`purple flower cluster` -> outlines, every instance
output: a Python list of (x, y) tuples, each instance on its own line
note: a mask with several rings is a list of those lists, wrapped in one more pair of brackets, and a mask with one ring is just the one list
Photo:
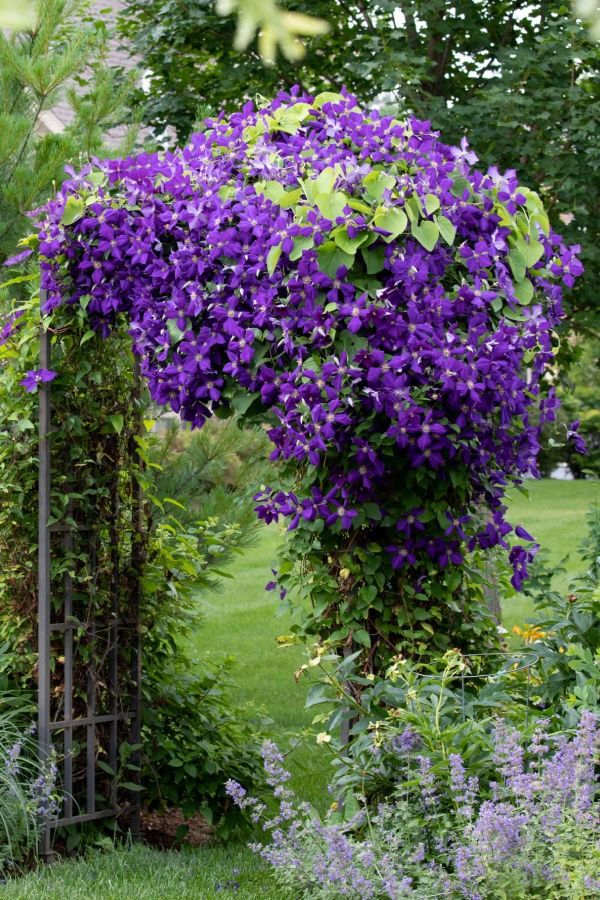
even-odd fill
[(462, 758), (459, 754), (450, 754), (448, 760), (449, 764), (450, 782), (451, 789), (459, 814), (465, 818), (470, 819), (473, 815), (474, 804), (477, 796), (479, 786), (478, 779), (474, 776), (467, 776)]
[(4, 770), (7, 775), (11, 777), (18, 777), (21, 767), (21, 755), (26, 742), (35, 732), (37, 727), (36, 723), (32, 723), (26, 731), (8, 748), (4, 762)]
[(20, 738), (8, 749), (5, 760), (4, 767), (6, 774), (10, 776), (15, 776), (19, 774), (21, 761), (20, 759), (23, 746), (23, 738)]
[(255, 798), (248, 797), (244, 788), (234, 781), (228, 781), (226, 791), (240, 809), (249, 811), (252, 822), (263, 821), (263, 830), (269, 834), (269, 843), (252, 843), (252, 849), (271, 865), (275, 872), (292, 872), (292, 881), (314, 896), (320, 896), (321, 889), (329, 896), (339, 896), (365, 899), (383, 897), (399, 900), (411, 892), (412, 879), (403, 873), (401, 863), (394, 851), (399, 847), (399, 841), (391, 835), (384, 853), (368, 840), (357, 842), (352, 834), (365, 823), (365, 814), (361, 811), (345, 824), (323, 823), (306, 803), (298, 803), (295, 795), (287, 786), (290, 775), (283, 767), (283, 756), (272, 742), (266, 741), (262, 749), (266, 780), (279, 804), (276, 814), (266, 815), (267, 807)]
[(392, 737), (390, 743), (391, 748), (393, 752), (400, 756), (409, 755), (421, 746), (422, 740), (419, 734), (408, 725), (403, 730)]
[(580, 422), (577, 420), (571, 424), (567, 430), (567, 441), (572, 443), (574, 451), (584, 454), (587, 452), (587, 447), (585, 442), (581, 435), (578, 432)]
[[(477, 815), (467, 828), (461, 845), (455, 851), (455, 869), (464, 896), (473, 900), (479, 895), (473, 886), (488, 873), (506, 864), (521, 872), (524, 884), (534, 884), (536, 879), (562, 879), (558, 860), (551, 864), (550, 854), (536, 858), (537, 844), (545, 842), (554, 847), (560, 846), (561, 838), (576, 829), (588, 835), (587, 841), (597, 844), (600, 830), (600, 814), (596, 768), (600, 751), (600, 723), (598, 717), (589, 711), (583, 711), (575, 736), (570, 740), (564, 735), (554, 742), (540, 727), (533, 736), (528, 752), (533, 761), (526, 767), (524, 750), (518, 732), (499, 722), (495, 730), (496, 762), (504, 783), (495, 785), (494, 796), (480, 805)], [(456, 773), (463, 764), (451, 758), (451, 780), (456, 781)]]
[[(596, 896), (600, 879), (600, 805), (596, 769), (600, 751), (600, 722), (597, 715), (584, 711), (573, 738), (551, 736), (541, 722), (528, 747), (522, 748), (522, 735), (499, 721), (494, 736), (498, 779), (491, 792), (466, 771), (464, 759), (458, 754), (448, 755), (448, 779), (434, 773), (429, 758), (418, 756), (418, 772), (408, 770), (406, 785), (400, 785), (395, 797), (368, 814), (366, 810), (349, 822), (322, 821), (308, 806), (299, 803), (286, 785), (289, 775), (281, 766), (282, 757), (272, 743), (264, 751), (267, 778), (279, 801), (279, 812), (271, 817), (262, 803), (259, 818), (270, 841), (253, 846), (295, 896), (376, 898), (447, 897), (481, 900), (494, 897)], [(240, 808), (255, 810), (256, 804), (237, 783), (231, 781), (227, 791)]]
[[(258, 514), (267, 522), (284, 515), (294, 529), (301, 521), (343, 530), (371, 524), (385, 530), (393, 568), (459, 565), (465, 549), (508, 546), (502, 496), (509, 481), (535, 472), (541, 425), (555, 416), (556, 397), (541, 393), (540, 376), (553, 357), (551, 334), (562, 316), (561, 285), (570, 286), (582, 270), (575, 247), (568, 248), (549, 228), (537, 196), (519, 185), (513, 172), (477, 171), (470, 150), (444, 145), (426, 121), (399, 122), (376, 111), (363, 111), (351, 95), (312, 98), (294, 89), (258, 111), (249, 103), (238, 113), (209, 120), (185, 149), (99, 163), (66, 182), (58, 199), (48, 205), (38, 227), (43, 278), (50, 311), (63, 302), (84, 305), (95, 328), (107, 335), (124, 313), (153, 401), (169, 406), (197, 428), (218, 409), (260, 407), (272, 413), (273, 458), (322, 474), (303, 483), (301, 491), (267, 489), (258, 499)], [(445, 484), (446, 514), (431, 518), (418, 508), (419, 490), (431, 483)], [(511, 553), (516, 588), (526, 576), (531, 550), (517, 546)], [(410, 484), (405, 507), (389, 485)], [(477, 515), (484, 504), (491, 516)]]
[(0, 327), (0, 347), (7, 343), (7, 342), (18, 329), (22, 323), (23, 310), (17, 310), (3, 317), (1, 326)]
[(60, 807), (57, 798), (57, 789), (58, 769), (56, 761), (53, 755), (44, 767), (42, 772), (31, 784), (29, 790), (30, 798), (34, 813), (39, 819), (48, 820), (57, 817), (60, 811)]

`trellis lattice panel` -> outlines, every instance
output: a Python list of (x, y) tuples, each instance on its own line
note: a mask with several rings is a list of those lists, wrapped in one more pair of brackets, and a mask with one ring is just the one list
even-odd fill
[[(78, 497), (77, 489), (83, 476), (81, 472), (64, 472), (64, 462), (53, 446), (52, 388), (49, 382), (40, 386), (39, 413), (39, 464), (38, 733), (40, 756), (45, 763), (54, 758), (59, 770), (63, 801), (60, 814), (45, 825), (42, 851), (47, 858), (51, 855), (52, 833), (59, 828), (104, 819), (119, 819), (136, 837), (139, 832), (140, 802), (137, 788), (140, 755), (141, 657), (139, 614), (141, 568), (141, 528), (143, 500), (139, 480), (133, 476), (135, 443), (131, 440), (129, 458), (115, 438), (102, 438), (106, 459), (105, 501), (94, 516), (89, 509), (69, 500), (64, 516), (53, 515), (57, 492), (68, 485), (69, 497)], [(40, 368), (51, 369), (52, 334), (42, 329), (40, 340)], [(122, 503), (124, 486), (129, 491), (126, 504)], [(139, 389), (139, 373), (134, 374)]]

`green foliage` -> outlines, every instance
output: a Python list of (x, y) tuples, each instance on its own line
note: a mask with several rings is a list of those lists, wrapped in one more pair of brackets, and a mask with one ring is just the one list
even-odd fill
[[(317, 679), (309, 691), (307, 702), (309, 708), (325, 705), (326, 711), (314, 717), (326, 729), (319, 737), (333, 755), (335, 793), (345, 799), (345, 817), (351, 819), (356, 810), (356, 797), (362, 794), (372, 799), (388, 797), (397, 782), (401, 763), (392, 737), (405, 729), (419, 734), (419, 751), (427, 755), (436, 774), (445, 775), (449, 753), (461, 753), (470, 773), (488, 781), (493, 772), (493, 724), (500, 716), (528, 731), (534, 727), (535, 717), (527, 699), (527, 674), (531, 659), (521, 655), (515, 658), (500, 652), (468, 658), (452, 649), (430, 664), (416, 666), (399, 656), (382, 676), (364, 677), (358, 667), (358, 654), (341, 657), (334, 653), (320, 652), (302, 668)], [(349, 743), (341, 746), (335, 735), (343, 720), (349, 721)]]
[(600, 267), (600, 235), (594, 201), (600, 189), (600, 153), (595, 135), (600, 99), (600, 47), (589, 40), (587, 29), (573, 18), (569, 6), (556, 0), (508, 3), (503, 0), (462, 1), (451, 7), (443, 0), (410, 0), (400, 6), (393, 0), (380, 0), (367, 4), (359, 0), (335, 4), (322, 0), (290, 2), (293, 9), (326, 19), (332, 25), (329, 34), (311, 39), (305, 59), (293, 64), (281, 60), (276, 68), (266, 70), (254, 45), (241, 56), (234, 48), (234, 24), (219, 18), (211, 2), (185, 0), (183, 16), (181, 0), (128, 0), (121, 22), (122, 33), (133, 42), (149, 75), (149, 96), (140, 97), (146, 120), (161, 135), (169, 124), (183, 141), (203, 111), (235, 108), (258, 95), (268, 96), (297, 82), (314, 93), (346, 86), (366, 102), (377, 98), (395, 113), (413, 112), (418, 117), (431, 119), (451, 143), (469, 134), (482, 161), (504, 168), (515, 167), (523, 181), (538, 187), (553, 224), (570, 242), (581, 243), (589, 277), (576, 286), (573, 301), (578, 323), (595, 323), (596, 298), (595, 285)]
[[(136, 407), (132, 403), (132, 358), (125, 341), (113, 343), (108, 353), (99, 337), (80, 346), (85, 329), (82, 307), (71, 328), (63, 331), (52, 347), (53, 362), (63, 373), (53, 384), (53, 407), (51, 525), (65, 527), (97, 521), (108, 523), (98, 532), (96, 575), (91, 574), (85, 546), (66, 552), (53, 545), (53, 586), (61, 585), (67, 572), (74, 578), (84, 598), (91, 583), (95, 585), (98, 609), (108, 602), (111, 561), (109, 546), (111, 536), (120, 529), (122, 559), (130, 557), (132, 549), (132, 524), (128, 518), (132, 496), (131, 472), (117, 463), (129, 456), (136, 427)], [(0, 584), (3, 611), (2, 636), (11, 649), (15, 665), (12, 674), (22, 686), (30, 686), (34, 676), (37, 618), (37, 427), (37, 395), (26, 393), (20, 382), (25, 372), (38, 368), (39, 299), (35, 296), (20, 305), (22, 325), (0, 352), (2, 375), (0, 382), (0, 556), (3, 574)], [(123, 425), (119, 433), (115, 430), (114, 421), (119, 416)], [(83, 623), (87, 618), (84, 605), (80, 611)], [(57, 605), (62, 595), (62, 589), (55, 591)], [(61, 324), (55, 316), (55, 325), (61, 332)]]
[[(287, 534), (279, 555), (277, 583), (287, 594), (282, 601), (282, 608), (297, 614), (297, 622), (290, 630), (302, 638), (363, 648), (364, 673), (382, 673), (396, 652), (413, 659), (431, 660), (456, 645), (469, 653), (493, 649), (498, 643), (496, 624), (486, 605), (485, 553), (471, 553), (461, 570), (443, 571), (433, 566), (415, 584), (390, 570), (389, 558), (383, 546), (367, 534), (362, 542), (352, 538), (339, 544), (340, 527), (322, 528), (322, 522), (306, 522), (300, 519), (297, 528)], [(444, 515), (445, 505), (441, 498), (444, 487), (430, 479), (430, 493), (425, 494), (425, 481), (421, 484), (431, 517)], [(367, 503), (359, 514), (365, 516), (370, 512)], [(460, 476), (454, 481), (459, 490)]]
[(597, 710), (600, 706), (600, 508), (596, 503), (588, 514), (588, 533), (583, 543), (582, 554), (588, 568), (572, 578), (567, 590), (553, 589), (552, 578), (557, 570), (547, 568), (543, 556), (537, 564), (531, 584), (526, 588), (535, 601), (537, 615), (529, 621), (540, 635), (532, 647), (539, 659), (535, 688), (535, 695), (540, 703), (550, 710), (557, 710), (570, 725), (575, 722), (583, 709)]
[[(160, 466), (153, 476), (153, 490), (156, 495), (176, 502), (165, 501), (164, 514), (170, 510), (183, 522), (200, 518), (204, 519), (217, 516), (220, 522), (236, 522), (240, 527), (238, 547), (248, 546), (256, 533), (257, 525), (250, 494), (267, 478), (268, 464), (267, 459), (271, 446), (262, 428), (248, 426), (241, 429), (239, 419), (211, 419), (200, 430), (194, 432), (184, 431), (176, 425), (170, 426), (160, 439), (153, 443), (151, 455), (152, 462)], [(154, 516), (161, 518), (161, 513), (157, 509)], [(175, 504), (182, 504), (186, 509), (180, 508)]]
[[(78, 165), (103, 150), (103, 136), (108, 128), (126, 116), (125, 104), (131, 85), (105, 66), (106, 34), (100, 24), (85, 20), (87, 5), (83, 0), (35, 0), (35, 22), (25, 31), (12, 33), (0, 32), (0, 259), (9, 255), (29, 225), (25, 214), (43, 203), (62, 179), (65, 164), (71, 162)], [(66, 99), (73, 114), (72, 122), (63, 133), (50, 133), (44, 119), (61, 99)], [(117, 152), (127, 152), (134, 135), (132, 131)]]

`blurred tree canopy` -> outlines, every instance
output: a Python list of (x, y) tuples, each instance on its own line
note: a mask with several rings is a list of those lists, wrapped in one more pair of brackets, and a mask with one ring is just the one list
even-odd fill
[(297, 82), (311, 92), (347, 86), (365, 102), (376, 100), (391, 112), (431, 119), (449, 141), (459, 141), (465, 133), (483, 163), (516, 168), (521, 179), (540, 190), (554, 224), (573, 242), (582, 244), (587, 274), (573, 296), (573, 317), (581, 329), (596, 328), (596, 281), (600, 273), (600, 219), (598, 208), (600, 181), (600, 144), (596, 134), (600, 113), (600, 47), (592, 40), (586, 27), (574, 19), (570, 5), (552, 0), (457, 0), (453, 4), (442, 0), (281, 0), (279, 6), (329, 21), (330, 33), (308, 39), (305, 57), (293, 63), (280, 56), (273, 68), (262, 65), (257, 39), (243, 55), (235, 49), (236, 19), (220, 17), (212, 0), (128, 0), (120, 23), (124, 35), (134, 43), (146, 75), (147, 92), (141, 96), (147, 122), (160, 135), (169, 125), (183, 142), (200, 116), (208, 112), (239, 107), (245, 100), (270, 95)]
[(14, 0), (0, 0), (0, 27), (11, 29), (23, 29), (31, 27), (35, 24), (35, 11), (32, 0), (23, 0), (16, 6)]

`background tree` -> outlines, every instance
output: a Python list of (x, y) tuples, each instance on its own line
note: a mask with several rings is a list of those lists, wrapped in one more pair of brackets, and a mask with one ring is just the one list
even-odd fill
[(328, 20), (330, 33), (309, 39), (305, 58), (294, 63), (278, 57), (276, 68), (264, 67), (256, 40), (243, 55), (234, 48), (236, 20), (219, 18), (213, 0), (129, 0), (120, 24), (124, 35), (133, 41), (145, 70), (150, 72), (148, 92), (144, 99), (146, 121), (160, 133), (172, 125), (179, 141), (185, 140), (204, 110), (232, 109), (258, 94), (268, 96), (296, 82), (308, 90), (338, 89), (344, 84), (366, 102), (376, 98), (395, 113), (413, 112), (419, 117), (431, 119), (450, 143), (468, 133), (483, 164), (493, 161), (501, 167), (517, 166), (519, 177), (541, 193), (553, 223), (572, 242), (581, 243), (589, 277), (576, 287), (572, 300), (576, 324), (585, 330), (596, 326), (596, 276), (600, 268), (597, 202), (600, 186), (600, 150), (594, 133), (600, 110), (599, 47), (591, 40), (586, 28), (574, 20), (569, 5), (551, 0), (530, 3), (520, 0), (460, 0), (450, 6), (445, 0), (336, 0), (290, 0), (289, 8)]
[[(13, 252), (18, 241), (30, 226), (26, 213), (46, 200), (63, 177), (65, 163), (80, 164), (94, 154), (107, 151), (102, 138), (108, 128), (125, 117), (125, 105), (130, 87), (119, 72), (106, 67), (105, 58), (107, 36), (102, 24), (85, 17), (87, 5), (79, 0), (35, 0), (35, 22), (21, 32), (0, 32), (0, 259), (4, 259)], [(72, 109), (71, 122), (62, 133), (49, 133), (44, 123), (44, 114), (53, 109), (60, 100), (65, 100)], [(132, 130), (113, 152), (126, 153), (135, 135)]]

